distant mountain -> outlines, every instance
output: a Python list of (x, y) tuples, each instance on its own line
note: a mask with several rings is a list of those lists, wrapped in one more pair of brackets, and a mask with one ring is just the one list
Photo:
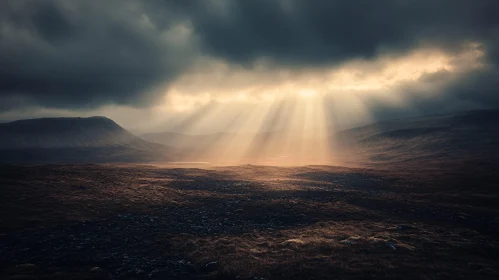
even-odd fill
[(364, 156), (366, 160), (376, 163), (406, 163), (415, 162), (432, 164), (449, 163), (459, 161), (469, 161), (494, 164), (499, 162), (499, 110), (485, 110), (481, 111), (473, 111), (455, 114), (427, 116), (388, 121), (373, 124), (340, 132), (335, 135), (349, 145), (353, 153)]
[(21, 163), (42, 162), (134, 162), (164, 160), (171, 156), (172, 150), (162, 145), (147, 142), (124, 129), (113, 121), (104, 117), (92, 117), (88, 118), (47, 118), (23, 120), (0, 124), (0, 162), (8, 163), (15, 162)]
[(341, 131), (333, 131), (328, 127), (328, 139), (312, 139), (305, 136), (301, 140), (294, 137), (288, 137), (285, 131), (276, 131), (253, 134), (239, 134), (220, 133), (205, 135), (188, 135), (169, 132), (146, 134), (141, 136), (146, 140), (190, 151), (189, 160), (209, 160), (229, 149), (231, 151), (223, 155), (229, 157), (240, 148), (246, 150), (243, 154), (249, 163), (256, 158), (275, 158), (283, 156), (288, 160), (319, 151), (316, 147), (326, 142), (331, 153), (331, 159), (335, 160), (334, 164), (377, 165), (407, 164), (412, 163), (432, 165), (453, 162), (471, 161), (485, 163), (499, 160), (499, 110), (481, 110), (452, 114), (425, 116), (387, 121)]

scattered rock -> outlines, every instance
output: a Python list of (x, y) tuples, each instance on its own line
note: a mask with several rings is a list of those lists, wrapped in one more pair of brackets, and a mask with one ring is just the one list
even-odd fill
[(149, 278), (153, 278), (157, 276), (160, 272), (158, 269), (155, 269), (151, 271), (148, 275)]
[(104, 272), (104, 270), (99, 267), (94, 267), (90, 269), (90, 272), (96, 274), (100, 274)]
[(346, 239), (340, 241), (340, 243), (350, 245), (355, 244), (362, 240), (363, 239), (359, 236), (351, 236)]
[(302, 245), (306, 243), (303, 240), (299, 239), (289, 239), (281, 243), (281, 245)]
[(108, 274), (107, 276), (105, 272), (102, 268), (98, 267), (94, 267), (90, 269), (90, 274), (91, 274), (93, 278), (91, 279), (103, 279), (107, 278)]
[(219, 265), (218, 261), (214, 261), (209, 263), (204, 266), (204, 271), (208, 272), (212, 272), (217, 270), (219, 266)]
[(396, 247), (394, 243), (390, 242), (389, 242), (386, 244), (390, 249), (395, 250), (396, 250)]

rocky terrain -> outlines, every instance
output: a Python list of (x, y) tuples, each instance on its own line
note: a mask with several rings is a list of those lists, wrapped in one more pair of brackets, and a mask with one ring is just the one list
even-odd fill
[(257, 166), (188, 168), (184, 166), (102, 165), (47, 165), (43, 166), (0, 166), (0, 279), (372, 279), (497, 279), (499, 275), (499, 219), (497, 175), (484, 169), (478, 175), (472, 167), (463, 171), (427, 170), (411, 172), (316, 166), (286, 168)]

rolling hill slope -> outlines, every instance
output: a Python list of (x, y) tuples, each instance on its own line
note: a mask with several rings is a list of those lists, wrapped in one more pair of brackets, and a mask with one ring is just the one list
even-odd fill
[(499, 132), (498, 128), (499, 116), (499, 110), (489, 110), (485, 111), (473, 111), (455, 114), (427, 116), (382, 122), (337, 133), (337, 137), (349, 142), (355, 154), (362, 155), (369, 161), (376, 163), (406, 163), (415, 162), (431, 164), (436, 163), (448, 163), (452, 164), (458, 161), (469, 161), (494, 164), (499, 161)]
[(0, 161), (5, 163), (64, 162), (134, 162), (165, 160), (171, 156), (172, 150), (162, 145), (147, 142), (124, 129), (113, 121), (104, 117), (92, 117), (88, 118), (47, 118), (23, 120), (0, 124)]

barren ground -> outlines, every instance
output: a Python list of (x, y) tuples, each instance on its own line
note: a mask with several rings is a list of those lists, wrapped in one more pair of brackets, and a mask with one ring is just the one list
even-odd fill
[(0, 166), (0, 279), (13, 279), (373, 279), (499, 279), (499, 176), (492, 171), (479, 173), (471, 167), (460, 170), (390, 171), (317, 166), (299, 167), (279, 167), (247, 166), (199, 169), (132, 165), (48, 165), (44, 166)]

